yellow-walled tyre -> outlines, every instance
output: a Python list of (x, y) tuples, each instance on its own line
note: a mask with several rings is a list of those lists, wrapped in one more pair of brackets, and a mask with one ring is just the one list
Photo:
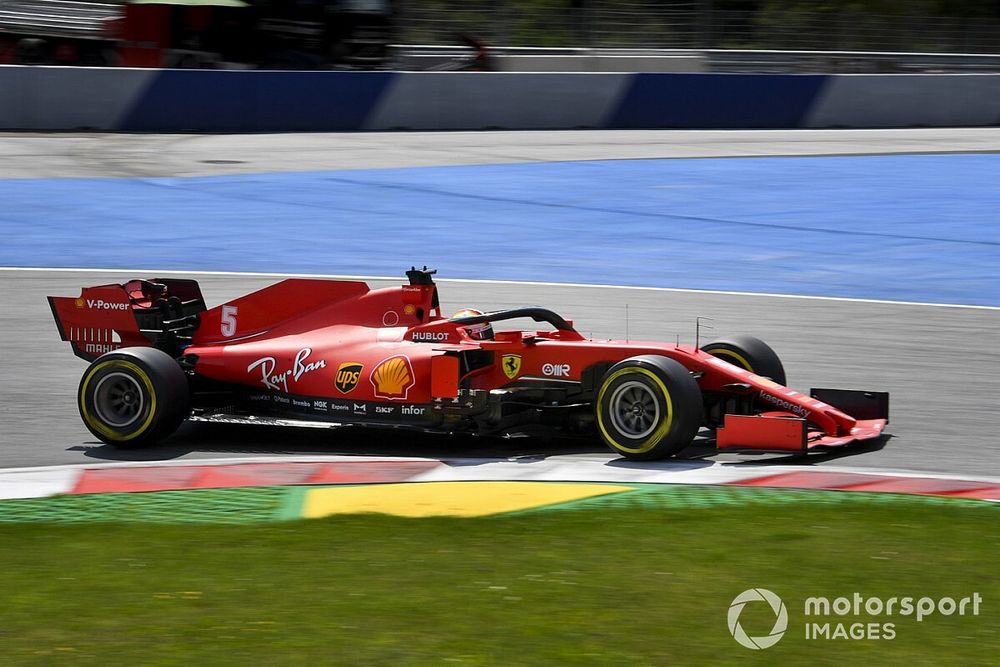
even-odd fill
[(117, 447), (130, 448), (152, 444), (172, 434), (188, 415), (190, 408), (190, 394), (186, 376), (176, 361), (167, 354), (154, 348), (137, 347), (121, 349), (101, 356), (93, 362), (84, 374), (78, 389), (78, 407), (84, 423), (90, 432), (102, 441)]
[(611, 367), (602, 380), (595, 403), (595, 409), (598, 429), (604, 442), (616, 453), (633, 460), (648, 460), (665, 458), (680, 452), (692, 442), (703, 420), (703, 402), (701, 393), (696, 381), (687, 369), (677, 361), (657, 355), (644, 355), (627, 359)]
[(769, 378), (778, 384), (786, 385), (787, 381), (785, 371), (779, 357), (770, 346), (758, 338), (748, 335), (738, 335), (715, 341), (701, 347), (702, 350), (727, 362), (750, 371), (758, 375)]

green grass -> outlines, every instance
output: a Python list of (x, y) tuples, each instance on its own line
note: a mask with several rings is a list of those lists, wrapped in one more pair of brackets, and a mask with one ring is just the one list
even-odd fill
[[(994, 664), (1000, 645), (999, 509), (986, 503), (877, 502), (719, 505), (704, 507), (608, 506), (480, 519), (402, 519), (379, 516), (354, 516), (263, 525), (0, 524), (0, 549), (4, 594), (0, 610), (0, 665), (111, 665), (462, 664), (485, 665), (848, 664), (965, 665)], [(895, 622), (896, 640), (803, 640), (803, 602), (808, 595), (851, 596), (855, 590), (867, 596), (966, 596), (978, 591), (984, 600), (980, 616), (933, 616), (919, 623), (912, 617), (871, 619)], [(776, 647), (752, 652), (737, 645), (727, 631), (726, 612), (733, 597), (750, 587), (765, 587), (782, 596), (789, 609), (789, 631)], [(773, 620), (752, 604), (740, 619), (751, 635), (767, 633)]]

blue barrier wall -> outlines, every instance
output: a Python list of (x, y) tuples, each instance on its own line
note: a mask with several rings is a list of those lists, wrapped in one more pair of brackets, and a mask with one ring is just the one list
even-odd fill
[(803, 120), (813, 106), (818, 94), (830, 77), (825, 75), (663, 74), (637, 74), (632, 77), (627, 91), (608, 121), (607, 126), (613, 128), (801, 128)]
[(663, 128), (744, 128), (982, 126), (1000, 124), (1000, 74), (944, 75), (827, 75), (638, 73), (299, 72), (116, 69), (0, 66), (0, 129), (253, 132), (260, 131), (306, 131), (484, 129)]
[(362, 126), (380, 97), (386, 90), (394, 75), (387, 72), (342, 72), (198, 71), (164, 70), (158, 72), (135, 102), (119, 120), (117, 129), (133, 131), (189, 130), (231, 132), (280, 131), (338, 131), (355, 130)]

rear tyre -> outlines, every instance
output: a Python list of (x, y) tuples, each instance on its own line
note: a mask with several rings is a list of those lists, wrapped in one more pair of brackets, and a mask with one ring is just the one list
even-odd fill
[(94, 361), (84, 374), (78, 389), (78, 407), (84, 423), (92, 434), (104, 442), (122, 448), (134, 448), (152, 444), (172, 434), (190, 413), (190, 395), (186, 376), (175, 360), (167, 354), (154, 348), (126, 348), (105, 354)]
[(644, 355), (627, 359), (611, 367), (603, 378), (595, 404), (598, 429), (604, 442), (616, 453), (633, 460), (648, 460), (665, 458), (680, 452), (692, 442), (703, 420), (703, 403), (701, 393), (696, 381), (685, 367), (672, 359), (655, 355)]
[(737, 335), (728, 338), (715, 341), (701, 347), (702, 351), (758, 375), (769, 378), (778, 384), (786, 385), (786, 373), (778, 356), (771, 347), (758, 338), (748, 335)]

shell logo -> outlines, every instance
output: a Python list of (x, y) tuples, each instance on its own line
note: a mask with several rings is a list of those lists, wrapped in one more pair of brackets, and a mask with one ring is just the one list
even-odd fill
[(375, 390), (375, 396), (380, 398), (406, 400), (409, 389), (415, 384), (414, 375), (410, 361), (406, 356), (400, 355), (383, 360), (373, 370), (370, 378)]
[(82, 298), (77, 298), (75, 301), (75, 306), (78, 308), (83, 308), (85, 304), (84, 299)]

